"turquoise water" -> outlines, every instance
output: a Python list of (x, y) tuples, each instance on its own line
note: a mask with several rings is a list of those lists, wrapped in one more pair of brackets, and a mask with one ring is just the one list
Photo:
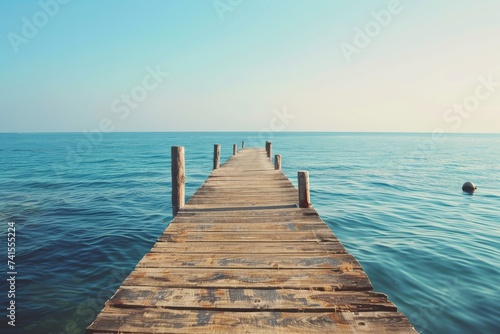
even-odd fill
[[(266, 139), (273, 139), (273, 153), (282, 154), (284, 172), (296, 185), (296, 170), (309, 170), (313, 205), (350, 252), (358, 258), (377, 291), (385, 292), (421, 333), (500, 333), (500, 303), (500, 135), (445, 135), (440, 139), (428, 134), (283, 133), (277, 133), (271, 138), (255, 133), (108, 133), (91, 137), (78, 133), (62, 134), (0, 134), (0, 215), (3, 233), (7, 234), (8, 222), (16, 222), (16, 331), (9, 330), (4, 310), (0, 326), (5, 333), (82, 333), (135, 265), (150, 248), (171, 219), (170, 194), (170, 146), (181, 145), (186, 147), (187, 195), (193, 194), (211, 171), (214, 142), (222, 144), (222, 162), (232, 154), (232, 144), (246, 140), (247, 146), (263, 146)], [(6, 265), (3, 265), (0, 291), (3, 311), (7, 304)], [(461, 184), (470, 180), (479, 187), (473, 196), (461, 192)], [(0, 239), (1, 254), (7, 262), (6, 238)]]

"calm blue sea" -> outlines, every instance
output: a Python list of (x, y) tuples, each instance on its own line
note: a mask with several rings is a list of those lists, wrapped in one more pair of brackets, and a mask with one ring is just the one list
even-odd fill
[[(103, 134), (60, 133), (56, 134), (0, 134), (0, 202), (2, 277), (0, 290), (2, 315), (1, 326), (3, 333), (82, 333), (135, 265), (150, 248), (171, 219), (170, 192), (170, 145), (186, 146), (187, 196), (193, 194), (211, 172), (213, 144), (222, 143), (222, 161), (232, 154), (232, 144), (245, 140), (248, 146), (264, 146), (265, 140), (273, 140), (273, 153), (282, 154), (284, 172), (296, 185), (296, 170), (309, 170), (313, 205), (350, 252), (358, 258), (377, 291), (385, 292), (421, 333), (500, 333), (500, 135), (464, 135), (446, 134), (438, 139), (429, 134), (277, 133), (271, 137), (256, 133), (109, 133)], [(7, 230), (9, 221), (16, 225), (16, 330), (9, 331), (6, 314), (7, 300)], [(465, 180), (475, 182), (479, 190), (472, 196), (460, 191)]]

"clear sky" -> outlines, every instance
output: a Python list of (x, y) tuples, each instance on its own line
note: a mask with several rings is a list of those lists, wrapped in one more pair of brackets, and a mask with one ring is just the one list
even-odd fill
[(500, 132), (500, 1), (496, 0), (400, 0), (169, 0), (43, 0), (39, 1), (0, 1), (0, 132), (63, 131), (88, 131), (96, 129), (122, 131), (258, 131), (266, 128), (289, 131), (305, 131)]

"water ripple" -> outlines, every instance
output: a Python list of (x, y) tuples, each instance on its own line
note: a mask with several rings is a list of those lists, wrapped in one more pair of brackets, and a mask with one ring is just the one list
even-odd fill
[[(409, 318), (419, 331), (425, 333), (499, 333), (500, 277), (500, 214), (498, 209), (500, 201), (500, 157), (490, 153), (500, 151), (500, 135), (451, 135), (431, 152), (424, 152), (417, 158), (408, 154), (416, 150), (416, 143), (426, 138), (424, 134), (304, 134), (282, 133), (274, 135), (273, 149), (283, 156), (283, 170), (296, 185), (296, 170), (309, 168), (312, 188), (311, 198), (316, 209), (350, 252), (359, 260), (377, 290), (386, 293)], [(186, 149), (187, 178), (186, 193), (192, 195), (211, 171), (213, 143), (221, 143), (223, 148), (222, 161), (231, 155), (232, 144), (242, 140), (259, 142), (257, 134), (207, 133), (203, 134), (159, 133), (108, 134), (92, 154), (82, 155), (80, 163), (68, 165), (65, 147), (78, 144), (82, 134), (59, 134), (1, 135), (0, 146), (0, 214), (4, 221), (15, 221), (18, 234), (19, 290), (19, 331), (25, 333), (82, 333), (123, 280), (152, 246), (171, 219), (170, 194), (169, 145), (184, 145)], [(469, 178), (480, 187), (473, 196), (462, 194), (460, 185)], [(463, 155), (475, 151), (473, 163), (463, 164)], [(4, 248), (5, 240), (1, 239), (0, 247)]]

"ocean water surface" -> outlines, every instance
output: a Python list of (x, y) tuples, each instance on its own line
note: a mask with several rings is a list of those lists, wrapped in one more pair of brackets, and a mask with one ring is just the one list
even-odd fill
[[(2, 333), (82, 333), (100, 311), (106, 301), (149, 249), (171, 220), (170, 191), (170, 145), (186, 146), (187, 196), (191, 196), (211, 172), (213, 144), (222, 143), (222, 162), (232, 154), (232, 144), (245, 140), (247, 146), (264, 146), (265, 140), (273, 140), (273, 153), (282, 155), (284, 173), (296, 184), (296, 170), (310, 170), (312, 204), (345, 246), (358, 259), (369, 276), (376, 291), (384, 292), (408, 317), (418, 331), (424, 333), (500, 333), (500, 154), (500, 135), (447, 134), (435, 139), (431, 134), (357, 133), (276, 133), (270, 138), (258, 133), (110, 133), (102, 134), (57, 133), (53, 134), (0, 134), (0, 216), (4, 237), (0, 238), (1, 253), (4, 258), (1, 283)], [(7, 230), (9, 221), (16, 225), (16, 331), (7, 325)], [(479, 186), (474, 196), (462, 193), (461, 186), (467, 180)]]

